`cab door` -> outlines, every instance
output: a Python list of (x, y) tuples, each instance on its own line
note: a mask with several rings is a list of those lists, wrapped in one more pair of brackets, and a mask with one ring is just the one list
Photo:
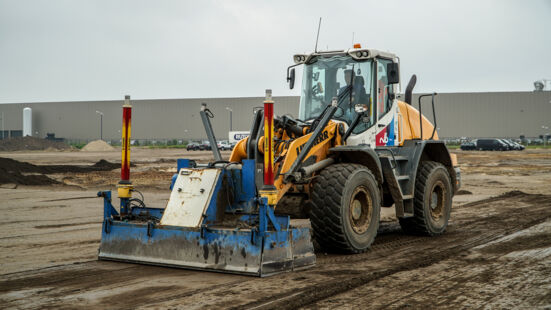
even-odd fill
[(377, 120), (377, 124), (375, 127), (375, 144), (377, 147), (384, 146), (391, 146), (400, 145), (397, 137), (398, 123), (397, 125), (396, 113), (397, 105), (395, 97), (395, 86), (388, 83), (387, 65), (392, 62), (392, 60), (384, 59), (377, 59), (377, 81), (376, 86)]

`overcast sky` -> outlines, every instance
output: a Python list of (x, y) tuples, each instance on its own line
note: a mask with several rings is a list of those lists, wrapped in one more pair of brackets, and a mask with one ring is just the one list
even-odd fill
[(551, 0), (515, 1), (496, 0), (428, 1), (197, 1), (77, 1), (73, 0), (11, 1), (0, 0), (0, 103), (50, 101), (111, 100), (130, 94), (135, 99), (262, 96), (265, 88), (272, 88), (274, 95), (299, 95), (299, 89), (289, 90), (285, 81), (286, 67), (292, 63), (292, 54), (313, 51), (318, 18), (323, 17), (319, 45), (321, 49), (346, 49), (352, 46), (352, 36), (365, 47), (390, 51), (401, 57), (401, 76), (404, 87), (413, 72), (419, 77), (415, 92), (531, 91), (535, 80), (543, 78), (551, 79)]

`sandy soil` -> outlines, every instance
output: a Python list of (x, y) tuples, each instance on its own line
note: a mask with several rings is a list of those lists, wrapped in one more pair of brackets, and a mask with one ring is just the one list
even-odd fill
[[(315, 268), (261, 279), (241, 276), (100, 261), (96, 260), (100, 236), (102, 203), (95, 195), (97, 189), (111, 188), (118, 179), (118, 170), (50, 175), (66, 184), (41, 187), (20, 186), (15, 189), (0, 189), (0, 208), (4, 215), (0, 222), (0, 304), (5, 308), (38, 309), (47, 308), (124, 309), (128, 308), (179, 309), (216, 308), (279, 309), (310, 308), (314, 309), (357, 308), (550, 308), (551, 301), (551, 150), (530, 150), (522, 152), (456, 152), (462, 169), (465, 194), (455, 196), (450, 228), (444, 235), (433, 238), (404, 235), (393, 217), (391, 209), (385, 209), (385, 221), (371, 250), (361, 255), (340, 255), (317, 253), (318, 260)], [(134, 183), (142, 188), (148, 205), (163, 208), (168, 198), (168, 188), (176, 158), (193, 156), (199, 160), (209, 160), (209, 152), (138, 149), (132, 157), (138, 164), (132, 173)], [(101, 153), (59, 152), (27, 152), (23, 153), (0, 153), (0, 157), (8, 157), (37, 164), (90, 164), (102, 159), (117, 161), (120, 152)]]

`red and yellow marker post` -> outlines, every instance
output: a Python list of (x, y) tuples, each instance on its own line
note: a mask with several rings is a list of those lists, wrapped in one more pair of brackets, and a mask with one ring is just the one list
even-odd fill
[(277, 191), (274, 185), (274, 126), (273, 122), (274, 116), (274, 102), (272, 99), (272, 92), (268, 89), (266, 92), (266, 97), (264, 103), (264, 185), (260, 191), (260, 196), (267, 199), (267, 204), (271, 206), (275, 205), (277, 202)]
[[(130, 148), (131, 126), (131, 121), (132, 107), (130, 103), (130, 96), (126, 94), (125, 98), (125, 102), (123, 106), (122, 131), (122, 143), (121, 166), (121, 178), (118, 185), (118, 194), (119, 198), (124, 199), (132, 198), (131, 192), (133, 188), (132, 184), (130, 180)], [(121, 205), (122, 207), (122, 200)]]

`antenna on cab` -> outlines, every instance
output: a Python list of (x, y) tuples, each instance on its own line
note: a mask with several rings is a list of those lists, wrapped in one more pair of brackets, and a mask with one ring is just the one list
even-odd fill
[(317, 35), (315, 47), (315, 52), (317, 52), (317, 48), (318, 44), (319, 36), (320, 31), (321, 23), (322, 18), (320, 17), (318, 26)]

